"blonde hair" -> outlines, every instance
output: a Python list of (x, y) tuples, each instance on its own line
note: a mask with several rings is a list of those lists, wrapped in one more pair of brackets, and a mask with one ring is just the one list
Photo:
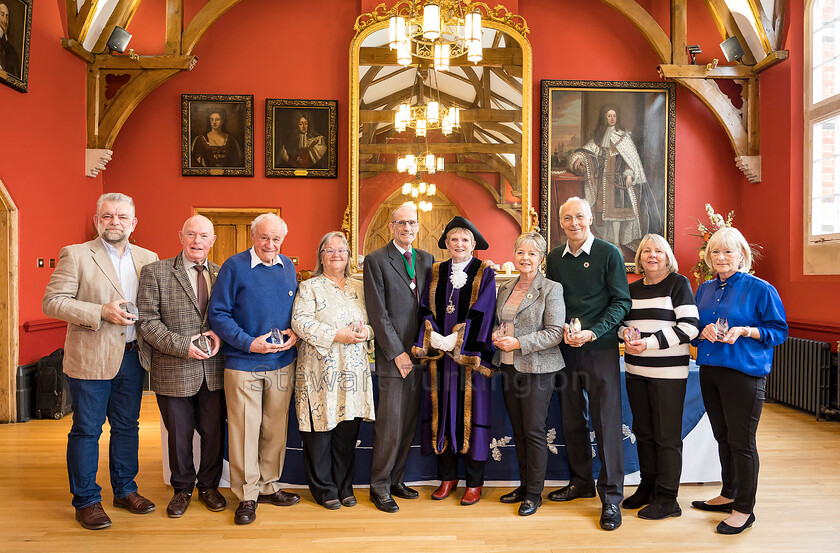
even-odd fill
[(471, 230), (461, 227), (454, 227), (448, 231), (445, 238), (445, 242), (448, 242), (450, 236), (457, 232), (461, 232), (467, 235), (474, 244), (476, 242), (474, 234)]
[(528, 232), (520, 235), (515, 241), (513, 247), (514, 252), (521, 248), (524, 243), (529, 242), (533, 244), (536, 250), (540, 253), (541, 257), (540, 261), (542, 262), (546, 255), (547, 245), (545, 238), (539, 232)]
[(635, 256), (635, 272), (638, 274), (644, 274), (644, 269), (640, 261), (640, 257), (643, 250), (646, 246), (648, 242), (653, 242), (654, 245), (665, 251), (667, 259), (667, 268), (669, 272), (678, 272), (678, 265), (676, 259), (670, 245), (665, 238), (658, 234), (650, 233), (644, 236), (641, 240)]
[(711, 252), (716, 249), (726, 248), (740, 251), (742, 255), (742, 261), (738, 266), (737, 271), (742, 272), (750, 272), (753, 256), (750, 246), (740, 231), (733, 227), (723, 227), (716, 231), (710, 238), (705, 249), (704, 260), (708, 267), (714, 270), (714, 266), (712, 262)]

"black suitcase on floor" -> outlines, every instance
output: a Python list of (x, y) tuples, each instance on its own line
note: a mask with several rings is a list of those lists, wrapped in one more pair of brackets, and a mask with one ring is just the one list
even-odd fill
[(71, 412), (71, 397), (67, 378), (63, 371), (63, 360), (64, 354), (63, 349), (59, 349), (44, 357), (39, 360), (36, 375), (36, 417), (43, 419), (60, 419), (66, 414)]

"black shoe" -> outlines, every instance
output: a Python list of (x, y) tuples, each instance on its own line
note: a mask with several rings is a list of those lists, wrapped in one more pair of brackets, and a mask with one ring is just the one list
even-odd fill
[(583, 489), (575, 485), (570, 484), (562, 488), (548, 493), (548, 499), (554, 501), (570, 501), (579, 498), (591, 498), (595, 497), (595, 487)]
[(671, 498), (665, 499), (656, 499), (638, 512), (638, 516), (643, 519), (654, 520), (660, 520), (665, 518), (681, 516), (682, 512), (680, 507), (676, 500)]
[(400, 483), (391, 486), (390, 491), (392, 496), (398, 497), (404, 499), (415, 499), (419, 497), (419, 492), (409, 487), (404, 483)]
[(234, 523), (241, 525), (250, 524), (256, 519), (256, 512), (257, 502), (250, 500), (241, 502), (235, 512)]
[(647, 505), (651, 502), (653, 494), (651, 489), (639, 486), (635, 492), (624, 500), (622, 504), (622, 508), (631, 510), (634, 509), (638, 509)]
[(507, 504), (520, 503), (525, 499), (526, 494), (523, 488), (519, 487), (510, 492), (503, 495), (499, 498), (500, 502)]
[(605, 503), (602, 507), (602, 513), (600, 519), (600, 525), (602, 529), (609, 531), (617, 529), (621, 524), (621, 514), (618, 505)]
[(329, 499), (331, 500), (327, 500), (321, 505), (325, 508), (329, 510), (337, 510), (341, 508), (341, 502), (337, 499)]
[(389, 493), (383, 493), (379, 494), (375, 493), (371, 493), (370, 498), (375, 507), (381, 511), (388, 513), (394, 513), (400, 510), (397, 504)]
[(519, 516), (528, 516), (534, 514), (541, 505), (541, 498), (539, 498), (535, 501), (526, 498), (520, 505), (518, 512)]
[(722, 504), (709, 504), (704, 501), (692, 501), (691, 506), (699, 510), (711, 512), (721, 512), (732, 513), (732, 508), (733, 502)]
[(751, 513), (749, 517), (743, 526), (738, 527), (734, 527), (729, 525), (724, 522), (720, 522), (716, 528), (717, 533), (721, 534), (730, 535), (738, 534), (751, 527), (755, 520), (755, 516)]
[(355, 496), (352, 495), (341, 499), (341, 504), (346, 507), (352, 507), (356, 505), (357, 504), (357, 500)]

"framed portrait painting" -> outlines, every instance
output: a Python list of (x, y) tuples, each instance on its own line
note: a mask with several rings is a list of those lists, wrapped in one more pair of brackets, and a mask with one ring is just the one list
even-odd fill
[(28, 92), (28, 71), (30, 52), (30, 41), (32, 22), (32, 12), (33, 0), (0, 0), (0, 81), (9, 86), (21, 92)]
[(337, 100), (328, 100), (266, 99), (266, 177), (318, 177), (337, 178)]
[(635, 254), (641, 239), (646, 233), (657, 233), (666, 238), (673, 248), (674, 238), (675, 86), (672, 82), (626, 82), (543, 80), (541, 84), (541, 186), (540, 190), (542, 230), (550, 248), (566, 243), (565, 235), (559, 223), (559, 207), (570, 197), (580, 197), (590, 202), (593, 214), (591, 230), (594, 235), (615, 245), (620, 249), (628, 271), (633, 270)]
[(187, 176), (207, 175), (212, 176), (253, 176), (253, 95), (193, 94), (182, 94), (181, 114), (182, 118), (182, 175)]

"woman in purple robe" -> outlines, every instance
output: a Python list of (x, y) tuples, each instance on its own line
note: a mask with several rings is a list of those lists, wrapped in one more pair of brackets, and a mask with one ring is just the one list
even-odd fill
[(421, 330), (412, 352), (419, 362), (427, 362), (428, 368), (424, 376), (424, 393), (422, 405), (421, 451), (424, 455), (437, 454), (440, 487), (432, 494), (432, 499), (443, 500), (457, 487), (459, 458), (463, 460), (467, 487), (461, 503), (468, 506), (479, 501), (484, 478), (484, 465), (489, 456), (492, 341), (492, 333), (496, 301), (495, 272), (491, 264), (472, 257), (473, 250), (486, 250), (489, 244), (470, 221), (458, 216), (448, 223), (439, 242), (441, 248), (446, 247), (452, 259), (434, 264), (421, 300)]

